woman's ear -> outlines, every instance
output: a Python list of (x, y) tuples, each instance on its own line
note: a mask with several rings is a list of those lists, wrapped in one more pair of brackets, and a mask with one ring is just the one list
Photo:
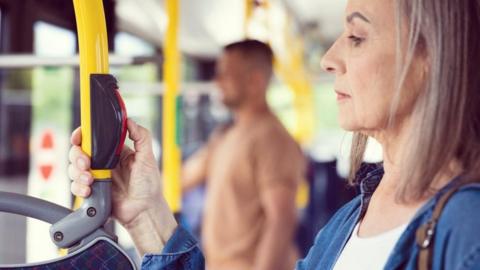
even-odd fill
[(419, 57), (419, 64), (421, 65), (422, 79), (426, 80), (428, 77), (430, 73), (431, 67), (431, 59), (427, 48), (427, 44), (425, 40), (426, 39), (421, 38), (418, 43), (417, 52), (417, 57)]
[(417, 95), (423, 93), (427, 86), (430, 75), (431, 69), (430, 59), (427, 53), (423, 50), (417, 50), (413, 60), (410, 66), (409, 74), (410, 82), (409, 87), (414, 88)]
[(422, 81), (426, 82), (428, 79), (430, 75), (431, 67), (431, 63), (429, 55), (426, 52), (424, 56), (422, 56), (422, 70), (421, 68), (422, 76)]

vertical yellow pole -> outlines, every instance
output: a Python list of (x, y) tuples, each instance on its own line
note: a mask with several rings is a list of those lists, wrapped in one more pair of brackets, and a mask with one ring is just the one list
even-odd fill
[(103, 4), (101, 0), (73, 0), (76, 16), (80, 58), (80, 82), (81, 116), (82, 138), (82, 150), (90, 156), (92, 151), (90, 103), (90, 75), (93, 73), (107, 74), (109, 70), (108, 63), (108, 42)]
[[(73, 0), (74, 5), (77, 28), (80, 62), (80, 92), (81, 114), (82, 149), (88, 156), (92, 156), (92, 135), (91, 122), (90, 99), (90, 74), (106, 74), (109, 72), (108, 51), (108, 42), (104, 10), (102, 0)], [(92, 173), (97, 180), (111, 177), (111, 170), (93, 170)], [(80, 197), (75, 197), (74, 209), (79, 208), (83, 201)]]
[(164, 45), (164, 81), (165, 89), (163, 97), (163, 144), (162, 151), (163, 171), (164, 195), (171, 209), (175, 214), (181, 211), (181, 197), (180, 174), (181, 165), (180, 140), (180, 128), (179, 124), (180, 110), (179, 96), (180, 66), (181, 57), (178, 47), (178, 40), (177, 36), (179, 17), (179, 0), (167, 0), (166, 4), (168, 19), (168, 23)]
[(244, 28), (245, 38), (249, 38), (248, 30), (248, 26), (251, 18), (253, 14), (254, 8), (254, 0), (245, 0), (245, 15)]
[(303, 44), (298, 40), (292, 38), (287, 40), (287, 46), (289, 53), (283, 57), (278, 57), (275, 63), (275, 70), (278, 75), (290, 88), (294, 94), (294, 107), (297, 119), (292, 134), (300, 143), (308, 143), (313, 137), (315, 123), (314, 118), (313, 89), (308, 76), (303, 58)]
[[(290, 131), (297, 140), (302, 143), (307, 143), (313, 136), (314, 125), (313, 94), (313, 89), (307, 74), (304, 61), (304, 47), (303, 40), (294, 35), (291, 26), (293, 22), (290, 16), (287, 21), (281, 41), (284, 48), (281, 54), (277, 53), (275, 44), (271, 44), (275, 54), (275, 74), (289, 86), (295, 96), (294, 103), (294, 107), (297, 118), (295, 127)], [(270, 5), (269, 0), (256, 1), (254, 0), (245, 0), (245, 22), (244, 26), (245, 32), (245, 36), (249, 38), (248, 26), (254, 15), (255, 8), (269, 9)]]

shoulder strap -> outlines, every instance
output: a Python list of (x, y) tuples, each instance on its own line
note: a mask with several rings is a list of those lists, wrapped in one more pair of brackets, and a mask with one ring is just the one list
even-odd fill
[(417, 229), (416, 234), (416, 242), (420, 249), (417, 262), (417, 270), (428, 270), (432, 269), (433, 242), (436, 226), (442, 212), (445, 206), (454, 193), (459, 190), (462, 185), (461, 183), (458, 183), (447, 192), (441, 196), (436, 205), (433, 212), (431, 219)]

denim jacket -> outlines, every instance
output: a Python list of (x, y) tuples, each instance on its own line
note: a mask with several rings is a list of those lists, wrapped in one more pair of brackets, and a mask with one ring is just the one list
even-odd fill
[[(470, 184), (461, 188), (450, 200), (444, 209), (438, 223), (434, 238), (433, 269), (459, 270), (480, 269), (480, 184)], [(299, 261), (296, 266), (296, 270), (317, 270), (332, 269), (356, 225), (365, 213), (371, 196), (378, 185), (383, 174), (383, 168), (379, 167), (373, 168), (362, 168), (358, 176), (362, 179), (360, 188), (362, 193), (340, 209), (317, 235), (313, 246), (305, 258)], [(165, 247), (162, 254), (148, 254), (143, 258), (142, 269), (158, 269), (165, 270), (170, 269), (199, 270), (205, 268), (204, 258), (197, 243), (191, 235), (183, 229), (179, 227)], [(457, 179), (453, 179), (451, 183), (442, 189), (419, 210), (399, 239), (390, 256), (384, 269), (416, 269), (417, 257), (419, 249), (416, 243), (415, 237), (416, 229), (428, 221), (440, 196), (449, 190)]]

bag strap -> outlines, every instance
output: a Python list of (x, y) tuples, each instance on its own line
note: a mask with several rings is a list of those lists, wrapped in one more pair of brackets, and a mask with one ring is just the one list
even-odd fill
[(417, 270), (428, 270), (432, 269), (433, 242), (437, 223), (444, 208), (448, 201), (452, 196), (456, 192), (461, 188), (462, 184), (460, 183), (452, 188), (447, 192), (441, 196), (434, 209), (432, 216), (429, 221), (428, 221), (417, 229), (416, 234), (416, 242), (420, 249), (417, 262)]

